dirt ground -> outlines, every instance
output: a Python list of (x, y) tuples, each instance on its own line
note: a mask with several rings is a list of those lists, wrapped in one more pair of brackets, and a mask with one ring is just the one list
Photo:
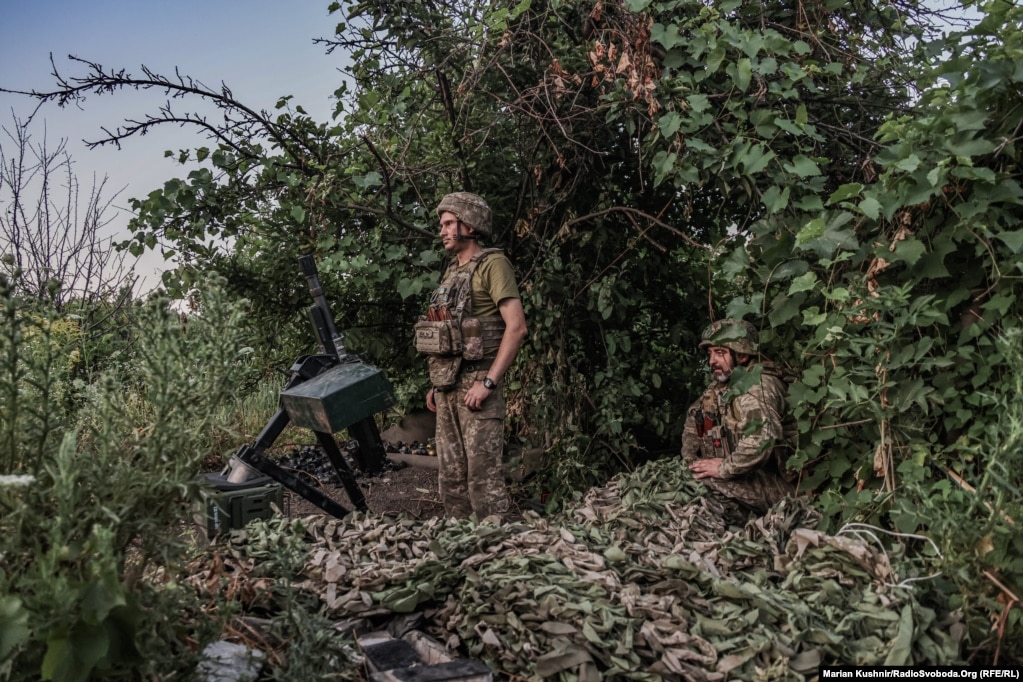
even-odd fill
[[(357, 481), (370, 511), (382, 514), (405, 514), (414, 518), (427, 518), (442, 515), (443, 510), (438, 493), (438, 475), (435, 457), (420, 457), (397, 456), (416, 463), (394, 460), (390, 454), (386, 471), (376, 476), (358, 476)], [(407, 452), (421, 450), (420, 446), (432, 441), (435, 434), (435, 416), (423, 409), (403, 417), (399, 422), (381, 432), (381, 437), (389, 454), (403, 449)], [(324, 513), (321, 509), (289, 490), (285, 490), (285, 503), (290, 516), (297, 517)], [(320, 486), (323, 492), (349, 510), (355, 509), (344, 488), (339, 485), (327, 484)]]
[[(381, 514), (404, 514), (413, 518), (422, 519), (441, 515), (443, 510), (438, 493), (438, 471), (434, 468), (407, 465), (372, 477), (359, 477), (357, 481), (366, 501), (369, 510)], [(291, 517), (300, 517), (326, 512), (291, 491), (285, 490), (285, 504)], [(322, 488), (324, 492), (347, 509), (354, 509), (344, 487), (327, 485)]]
[[(437, 458), (420, 455), (431, 450), (435, 431), (435, 416), (423, 409), (407, 415), (380, 434), (388, 454), (388, 466), (384, 473), (374, 476), (357, 476), (357, 481), (370, 511), (381, 514), (397, 515), (403, 514), (419, 520), (443, 515), (443, 507), (439, 499)], [(325, 514), (323, 510), (290, 490), (285, 489), (285, 508), (290, 516), (299, 518), (313, 514)], [(318, 485), (324, 493), (350, 511), (354, 508), (343, 486), (329, 483)], [(520, 465), (527, 458), (520, 453), (514, 466), (509, 465), (511, 481), (521, 481), (523, 470)], [(523, 502), (513, 494), (513, 509), (519, 508)], [(320, 466), (313, 465), (320, 475), (324, 474), (322, 457)]]

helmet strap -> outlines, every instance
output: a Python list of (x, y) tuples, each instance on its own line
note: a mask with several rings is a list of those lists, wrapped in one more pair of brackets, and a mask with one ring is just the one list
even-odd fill
[(463, 224), (464, 224), (460, 218), (457, 218), (456, 227), (456, 240), (460, 241), (471, 240), (477, 240), (477, 236), (472, 234), (462, 234), (462, 228)]

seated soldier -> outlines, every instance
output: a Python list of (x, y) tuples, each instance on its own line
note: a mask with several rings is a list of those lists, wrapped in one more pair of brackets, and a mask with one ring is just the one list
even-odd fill
[[(703, 333), (699, 348), (706, 348), (713, 382), (688, 410), (682, 440), (682, 457), (695, 477), (713, 490), (761, 514), (786, 495), (794, 492), (794, 485), (783, 475), (785, 462), (792, 449), (783, 436), (783, 416), (787, 411), (785, 383), (769, 363), (761, 363), (758, 352), (758, 332), (750, 322), (727, 319), (713, 323)], [(751, 372), (759, 362), (762, 369), (759, 381), (742, 394), (733, 397), (727, 393), (733, 369), (740, 366)]]

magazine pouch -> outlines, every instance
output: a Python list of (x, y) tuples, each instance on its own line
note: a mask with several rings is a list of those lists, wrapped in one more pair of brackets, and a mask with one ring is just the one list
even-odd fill
[(461, 354), (463, 350), (462, 331), (458, 321), (450, 319), (442, 320), (435, 320), (421, 319), (414, 326), (416, 348), (418, 352), (431, 356), (449, 356)]
[(457, 382), (463, 358), (459, 355), (449, 356), (427, 355), (427, 360), (431, 384), (438, 391), (447, 391), (452, 389)]

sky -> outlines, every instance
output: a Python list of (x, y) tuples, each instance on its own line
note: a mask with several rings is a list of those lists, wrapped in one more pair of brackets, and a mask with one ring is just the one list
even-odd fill
[[(0, 87), (15, 90), (55, 90), (50, 54), (63, 76), (85, 75), (85, 69), (67, 59), (68, 54), (140, 76), (142, 64), (163, 75), (173, 75), (175, 68), (217, 91), (223, 81), (238, 100), (253, 108), (271, 110), (280, 96), (293, 95), (292, 104), (300, 104), (315, 120), (329, 121), (334, 105), (332, 94), (342, 82), (340, 53), (326, 55), (324, 47), (312, 44), (315, 37), (331, 37), (341, 15), (328, 13), (329, 0), (178, 0), (171, 2), (137, 0), (0, 0)], [(30, 128), (36, 142), (45, 134), (50, 147), (65, 137), (82, 188), (91, 188), (94, 179), (107, 178), (105, 197), (121, 191), (115, 200), (110, 231), (120, 237), (127, 237), (128, 198), (145, 196), (171, 178), (184, 176), (188, 170), (162, 155), (165, 150), (189, 149), (210, 144), (196, 129), (162, 124), (144, 137), (131, 137), (120, 146), (89, 150), (82, 140), (94, 141), (102, 137), (102, 127), (115, 128), (126, 118), (139, 118), (156, 111), (167, 99), (156, 93), (124, 91), (102, 96), (91, 95), (81, 108), (60, 109), (54, 103), (43, 106)], [(9, 129), (15, 117), (27, 118), (37, 104), (29, 98), (0, 93), (0, 125)], [(158, 254), (145, 255), (135, 268), (144, 289), (156, 286), (165, 264)], [(184, 111), (183, 102), (175, 102), (175, 110)], [(1, 142), (8, 149), (6, 134)]]

